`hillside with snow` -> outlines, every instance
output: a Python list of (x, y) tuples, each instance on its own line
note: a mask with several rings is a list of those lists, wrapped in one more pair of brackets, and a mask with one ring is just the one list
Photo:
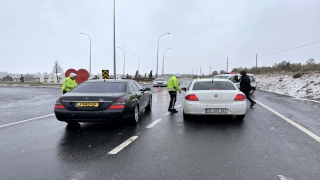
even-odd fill
[(256, 75), (257, 87), (258, 90), (261, 90), (275, 93), (290, 96), (297, 99), (313, 101), (314, 102), (320, 103), (320, 73), (311, 73), (309, 74), (304, 74), (298, 78), (293, 78), (293, 74), (270, 74)]

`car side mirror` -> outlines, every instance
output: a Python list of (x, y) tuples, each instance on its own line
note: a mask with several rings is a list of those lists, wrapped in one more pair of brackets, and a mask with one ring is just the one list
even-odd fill
[(186, 87), (182, 87), (184, 88), (181, 88), (181, 90), (186, 92)]

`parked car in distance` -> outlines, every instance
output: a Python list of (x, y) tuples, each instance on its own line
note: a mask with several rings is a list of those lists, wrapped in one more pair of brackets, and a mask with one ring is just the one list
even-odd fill
[(137, 81), (128, 79), (121, 79), (117, 80), (111, 79), (105, 80), (90, 80), (82, 83), (74, 89), (58, 98), (54, 107), (54, 112), (57, 120), (69, 123), (78, 122), (96, 122), (119, 121), (129, 122), (133, 124), (137, 124), (139, 120), (139, 113), (143, 110), (150, 111), (152, 107), (152, 96), (150, 88), (141, 86)]
[(241, 92), (238, 88), (236, 88), (235, 84), (226, 79), (214, 79), (208, 78), (204, 79), (197, 79), (193, 80), (189, 86), (181, 89), (186, 92), (183, 104), (183, 117), (187, 119), (192, 117), (194, 115), (235, 115), (237, 119), (242, 120), (244, 119), (246, 111), (246, 98), (245, 94)]
[[(240, 74), (221, 74), (213, 76), (214, 79), (227, 79), (231, 81), (235, 84), (237, 88), (240, 88), (240, 83), (235, 80), (235, 76), (240, 77)], [(255, 91), (257, 86), (256, 78), (255, 78), (254, 74), (247, 74), (250, 80), (251, 85), (252, 89), (251, 90), (249, 93), (249, 94), (253, 95)]]
[(163, 87), (167, 87), (167, 83), (166, 79), (162, 78), (156, 78), (153, 82), (153, 87), (161, 87), (159, 86)]

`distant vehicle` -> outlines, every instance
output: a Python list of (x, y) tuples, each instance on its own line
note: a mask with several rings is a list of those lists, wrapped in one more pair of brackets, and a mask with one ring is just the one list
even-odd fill
[(153, 87), (161, 87), (159, 86), (163, 87), (167, 87), (167, 83), (166, 79), (162, 78), (156, 78), (153, 82)]
[[(214, 79), (228, 79), (233, 82), (236, 86), (238, 88), (240, 88), (240, 83), (235, 80), (235, 76), (240, 77), (240, 74), (236, 74), (232, 73), (234, 74), (221, 74), (213, 76)], [(254, 74), (247, 74), (250, 79), (252, 89), (250, 89), (252, 90), (248, 93), (252, 95), (255, 92), (257, 84)]]
[(125, 121), (133, 124), (137, 124), (139, 120), (139, 113), (144, 109), (146, 111), (150, 111), (152, 107), (152, 95), (150, 91), (152, 89), (142, 87), (139, 83), (134, 80), (124, 79), (120, 80), (108, 79), (106, 80), (90, 80), (82, 83), (74, 89), (58, 98), (54, 107), (54, 111), (56, 118), (60, 121), (64, 121), (68, 123), (79, 122), (96, 122), (119, 121)]
[(246, 111), (246, 98), (245, 94), (241, 92), (238, 88), (236, 88), (235, 84), (231, 82), (226, 79), (216, 79), (206, 78), (204, 79), (196, 79), (192, 81), (188, 88), (185, 87), (181, 90), (186, 91), (184, 100), (183, 105), (183, 116), (185, 119), (192, 118), (193, 115), (235, 115), (237, 119), (242, 120), (244, 119)]

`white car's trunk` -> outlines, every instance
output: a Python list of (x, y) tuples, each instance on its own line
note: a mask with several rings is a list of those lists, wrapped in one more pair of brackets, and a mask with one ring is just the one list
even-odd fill
[(196, 94), (199, 100), (199, 103), (208, 104), (230, 104), (234, 102), (235, 95), (239, 94), (235, 91), (231, 91), (207, 90), (202, 90), (200, 91), (193, 91), (192, 94)]

